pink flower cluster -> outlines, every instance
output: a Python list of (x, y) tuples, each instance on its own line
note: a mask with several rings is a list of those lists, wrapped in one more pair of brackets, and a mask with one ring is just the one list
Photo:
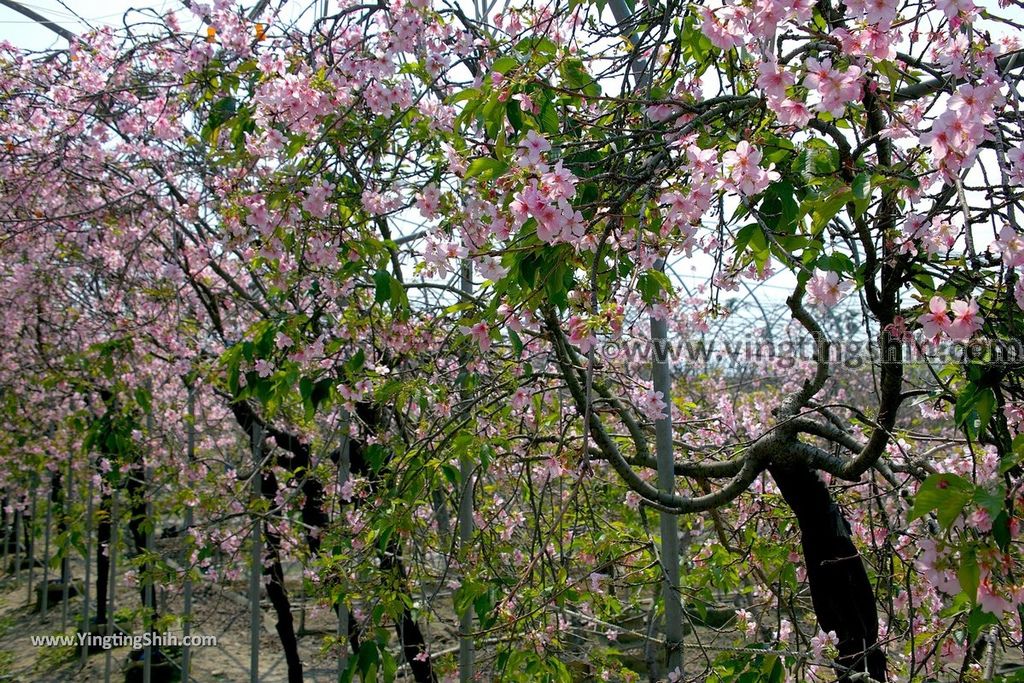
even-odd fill
[(984, 318), (978, 314), (979, 310), (977, 303), (973, 298), (969, 301), (955, 300), (952, 305), (954, 317), (951, 322), (947, 314), (947, 302), (943, 297), (936, 295), (931, 298), (928, 312), (918, 317), (918, 321), (921, 325), (924, 335), (929, 339), (937, 341), (943, 334), (954, 340), (963, 340), (968, 339), (981, 329)]
[(862, 92), (862, 86), (860, 80), (862, 73), (860, 68), (852, 65), (841, 71), (833, 66), (832, 60), (827, 58), (820, 61), (810, 57), (806, 62), (807, 74), (802, 82), (810, 89), (814, 89), (821, 101), (816, 105), (816, 109), (836, 117), (842, 116), (848, 103), (860, 99)]
[(949, 221), (935, 215), (929, 223), (923, 215), (911, 213), (906, 216), (904, 227), (904, 239), (900, 250), (917, 256), (917, 242), (921, 245), (928, 254), (934, 255), (948, 252), (955, 244), (961, 229)]
[(999, 92), (1000, 86), (998, 82), (978, 86), (964, 85), (949, 99), (948, 107), (933, 123), (931, 129), (920, 136), (920, 144), (931, 148), (932, 161), (948, 183), (953, 183), (960, 171), (971, 166), (976, 158), (979, 145), (991, 137), (985, 126), (995, 121), (995, 108), (1002, 105), (1003, 99)]
[(714, 194), (714, 183), (718, 168), (718, 155), (715, 149), (704, 149), (692, 143), (686, 147), (687, 164), (686, 168), (689, 173), (689, 183), (684, 190), (671, 190), (663, 192), (658, 199), (659, 204), (668, 207), (661, 229), (662, 234), (667, 236), (672, 230), (679, 230), (684, 240), (683, 248), (690, 250), (696, 230), (695, 226), (710, 207)]
[(658, 391), (648, 390), (637, 397), (636, 404), (639, 411), (651, 421), (656, 421), (666, 418), (666, 413), (667, 403), (663, 400), (664, 396), (663, 392)]
[(997, 238), (989, 247), (990, 252), (999, 254), (1004, 265), (1008, 268), (1016, 268), (1024, 266), (1024, 237), (1011, 225), (1007, 222), (1002, 228)]
[(726, 50), (749, 44), (748, 35), (759, 42), (768, 43), (775, 35), (780, 25), (788, 21), (799, 25), (810, 21), (814, 5), (813, 0), (754, 0), (752, 8), (733, 3), (714, 11), (706, 6), (701, 6), (700, 15), (702, 20), (701, 29), (715, 47)]
[[(553, 168), (542, 173), (539, 179), (533, 178), (515, 195), (509, 207), (516, 226), (520, 227), (531, 217), (536, 220), (538, 238), (549, 244), (576, 241), (583, 237), (586, 228), (582, 214), (573, 207), (570, 201), (575, 195), (577, 180), (576, 176), (559, 162)], [(541, 148), (534, 146), (527, 152), (530, 156), (523, 160), (533, 168), (548, 168), (536, 150)]]
[(831, 271), (825, 272), (817, 270), (808, 282), (806, 288), (808, 302), (824, 310), (834, 305), (845, 296), (852, 286), (848, 281), (840, 282), (838, 274)]
[(738, 143), (735, 150), (726, 152), (722, 157), (725, 168), (725, 176), (722, 183), (722, 187), (734, 190), (745, 196), (752, 196), (760, 193), (773, 181), (779, 179), (779, 174), (773, 170), (774, 164), (767, 171), (759, 166), (762, 157), (761, 152), (744, 140)]
[(795, 84), (795, 78), (792, 73), (780, 67), (773, 57), (772, 59), (760, 62), (757, 67), (758, 73), (757, 84), (765, 93), (769, 108), (773, 110), (781, 124), (803, 127), (813, 116), (804, 102), (800, 100), (792, 99), (787, 96), (787, 89)]

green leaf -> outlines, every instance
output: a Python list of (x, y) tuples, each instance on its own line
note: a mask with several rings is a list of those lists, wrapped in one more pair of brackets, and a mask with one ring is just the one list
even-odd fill
[(929, 476), (921, 485), (915, 497), (913, 505), (909, 513), (910, 522), (935, 510), (940, 526), (944, 529), (948, 529), (960, 514), (967, 503), (972, 499), (975, 489), (974, 485), (958, 475), (947, 473), (937, 473)]
[(996, 408), (996, 398), (992, 387), (985, 387), (982, 391), (978, 393), (975, 407), (978, 417), (978, 429), (979, 433), (983, 433), (987, 427)]
[(480, 177), (483, 179), (495, 179), (504, 173), (508, 168), (508, 164), (499, 160), (488, 157), (480, 157), (471, 162), (464, 176), (465, 179)]
[(854, 180), (852, 186), (853, 197), (858, 200), (865, 200), (869, 199), (871, 195), (870, 176), (866, 173), (860, 173)]
[(997, 618), (992, 614), (984, 610), (979, 606), (974, 606), (968, 618), (968, 622), (969, 642), (974, 642), (981, 631), (985, 627), (997, 623)]
[(811, 212), (812, 216), (812, 231), (814, 235), (819, 234), (836, 215), (852, 198), (852, 191), (844, 189), (843, 191), (831, 195), (823, 201), (815, 202), (815, 206)]
[(651, 269), (641, 274), (638, 278), (637, 287), (645, 303), (650, 303), (660, 300), (659, 294), (663, 291), (668, 292), (672, 291), (671, 283), (665, 274), (657, 270)]
[(331, 387), (333, 383), (330, 378), (323, 378), (314, 384), (310, 397), (314, 409), (318, 408), (329, 396)]
[(755, 232), (760, 232), (760, 226), (754, 222), (741, 228), (736, 234), (734, 242), (736, 250), (736, 255), (737, 259), (741, 256), (751, 240)]
[(545, 101), (541, 107), (539, 116), (539, 120), (542, 132), (551, 135), (559, 133), (559, 120), (553, 104), (549, 101)]
[(559, 68), (563, 83), (566, 88), (581, 91), (585, 96), (594, 97), (601, 95), (601, 87), (596, 81), (587, 71), (582, 61), (578, 59), (566, 59), (561, 64)]
[(861, 216), (866, 212), (871, 200), (871, 181), (870, 176), (866, 173), (861, 173), (855, 178), (852, 186), (852, 190), (854, 201), (855, 212), (857, 216)]
[(973, 497), (974, 502), (987, 511), (994, 519), (1003, 509), (1005, 495), (1000, 486), (1000, 490), (995, 491), (991, 491), (981, 487), (977, 488)]
[(354, 375), (360, 372), (364, 366), (365, 362), (365, 354), (364, 350), (359, 348), (346, 363), (346, 369), (350, 374)]
[(495, 60), (491, 67), (491, 72), (497, 72), (502, 74), (506, 74), (510, 71), (520, 66), (520, 62), (515, 58), (509, 55), (505, 55)]
[(521, 357), (524, 347), (524, 345), (521, 338), (515, 330), (509, 329), (508, 332), (513, 351), (517, 357)]
[(381, 304), (390, 300), (392, 295), (391, 286), (391, 275), (385, 269), (379, 269), (373, 276), (375, 284), (375, 302)]
[(510, 124), (515, 132), (518, 133), (522, 130), (524, 125), (523, 114), (521, 107), (518, 101), (514, 100), (510, 100), (506, 109), (506, 115)]
[(962, 593), (969, 599), (972, 605), (975, 605), (977, 601), (977, 592), (980, 581), (980, 570), (978, 564), (975, 550), (972, 546), (961, 551), (960, 565), (957, 574), (961, 588)]
[(1004, 552), (1008, 550), (1011, 539), (1011, 535), (1009, 525), (1009, 518), (1005, 510), (999, 513), (994, 519), (991, 533), (998, 547)]

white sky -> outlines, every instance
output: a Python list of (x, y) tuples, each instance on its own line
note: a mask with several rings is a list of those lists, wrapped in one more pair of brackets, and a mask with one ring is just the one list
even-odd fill
[[(74, 33), (83, 33), (94, 27), (106, 25), (121, 26), (126, 12), (132, 9), (151, 9), (160, 14), (173, 9), (183, 23), (191, 15), (181, 0), (62, 0), (16, 0), (19, 4), (36, 12)], [(50, 30), (6, 6), (0, 5), (0, 40), (6, 40), (19, 47), (30, 50), (41, 50), (65, 47), (67, 42)], [(283, 14), (286, 19), (292, 19), (312, 4), (312, 0), (294, 0), (285, 5)], [(255, 6), (257, 0), (245, 0), (246, 7)], [(270, 6), (278, 7), (280, 0), (274, 0)], [(336, 2), (330, 0), (328, 4), (330, 8), (336, 7)], [(211, 5), (210, 0), (199, 0)], [(76, 14), (86, 20), (77, 19)]]
[[(19, 0), (20, 4), (42, 15), (72, 32), (81, 33), (89, 30), (89, 26), (75, 17), (76, 13), (95, 26), (108, 25), (121, 25), (124, 13), (132, 7), (151, 7), (159, 9), (167, 9), (173, 6), (180, 6), (179, 0), (158, 0), (151, 2), (140, 0), (64, 0), (63, 4), (57, 0)], [(24, 49), (41, 50), (66, 46), (66, 42), (50, 30), (5, 6), (0, 6), (0, 40), (6, 40)]]

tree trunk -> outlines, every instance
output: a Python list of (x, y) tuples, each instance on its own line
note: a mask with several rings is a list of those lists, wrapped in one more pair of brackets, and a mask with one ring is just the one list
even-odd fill
[(850, 537), (850, 525), (816, 472), (800, 465), (792, 467), (770, 466), (769, 470), (784, 498), (796, 515), (801, 534), (807, 574), (813, 605), (819, 625), (824, 632), (835, 631), (838, 639), (838, 656), (836, 671), (840, 683), (850, 681), (850, 673), (865, 672), (876, 681), (887, 681), (885, 653), (878, 647), (878, 621), (874, 592), (859, 554)]
[[(425, 661), (417, 660), (416, 656), (427, 651), (427, 645), (423, 631), (414, 618), (410, 609), (406, 608), (403, 612), (401, 620), (394, 625), (406, 660), (417, 683), (436, 683), (437, 677), (432, 668), (432, 663), (429, 657)], [(381, 570), (394, 573), (401, 585), (405, 587), (406, 575), (401, 558), (401, 548), (392, 536), (385, 551), (378, 554)], [(373, 473), (364, 455), (364, 444), (357, 440), (350, 440), (350, 469), (353, 474), (367, 478), (373, 486), (372, 477)], [(383, 421), (379, 407), (359, 402), (356, 406), (358, 415), (363, 422), (374, 431), (378, 431)], [(350, 640), (356, 652), (355, 641), (350, 633)]]
[[(282, 460), (278, 463), (292, 471), (311, 466), (310, 446), (294, 435), (260, 421), (253, 408), (243, 400), (230, 405), (239, 426), (251, 433), (253, 424), (259, 421), (266, 433), (279, 447), (292, 453), (293, 457)], [(407, 608), (402, 616), (401, 622), (396, 624), (396, 631), (410, 667), (417, 683), (436, 683), (437, 679), (429, 659), (425, 662), (414, 660), (415, 655), (427, 651), (424, 634)], [(327, 527), (329, 519), (323, 507), (323, 485), (306, 472), (301, 485), (305, 497), (301, 513), (302, 521), (310, 530), (306, 538), (312, 557), (321, 554), (321, 544), (317, 530)], [(373, 474), (363, 455), (363, 444), (353, 439), (350, 443), (351, 473), (369, 478)], [(405, 571), (398, 557), (400, 548), (390, 546), (379, 554), (380, 566), (396, 573), (404, 583)], [(361, 402), (357, 407), (360, 418), (373, 430), (378, 430), (382, 422), (378, 407)], [(360, 637), (355, 619), (349, 614), (349, 640), (353, 653), (358, 653)], [(339, 465), (341, 453), (337, 451), (330, 456), (335, 465)]]
[[(147, 518), (146, 496), (149, 495), (146, 486), (145, 475), (141, 464), (135, 464), (127, 471), (128, 475), (126, 488), (129, 495), (130, 516), (129, 527), (136, 553), (142, 554), (147, 552), (146, 535), (142, 527)], [(148, 558), (141, 568), (143, 578), (139, 587), (141, 605), (146, 606), (147, 602), (147, 583), (153, 580), (153, 568), (151, 562)], [(149, 620), (151, 624), (155, 624), (159, 617), (154, 604)], [(155, 627), (149, 630), (155, 633)], [(151, 523), (155, 525), (155, 519)]]
[[(286, 660), (289, 683), (303, 683), (303, 667), (299, 653), (289, 597), (285, 586), (283, 570), (280, 559), (280, 534), (274, 530), (271, 524), (267, 523), (264, 527), (264, 535), (267, 551), (271, 558), (271, 563), (269, 567), (264, 568), (264, 575), (270, 578), (266, 585), (267, 595), (275, 611), (277, 619), (276, 628)], [(269, 470), (263, 472), (261, 478), (261, 494), (272, 504), (278, 492), (278, 483), (275, 474)], [(280, 515), (275, 516), (280, 519)]]

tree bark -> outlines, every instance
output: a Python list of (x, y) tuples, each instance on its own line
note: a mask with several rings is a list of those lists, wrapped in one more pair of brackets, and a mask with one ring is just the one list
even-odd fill
[(768, 468), (786, 501), (795, 513), (802, 537), (802, 545), (813, 606), (820, 627), (824, 632), (835, 631), (838, 641), (837, 675), (839, 683), (850, 682), (852, 673), (864, 672), (877, 681), (887, 681), (885, 653), (878, 647), (878, 622), (875, 595), (859, 553), (851, 540), (849, 523), (831, 496), (828, 488), (815, 471), (800, 465), (789, 467), (774, 465)]
[[(298, 649), (298, 642), (294, 626), (289, 597), (285, 586), (283, 569), (280, 559), (280, 534), (272, 528), (270, 524), (265, 524), (264, 529), (264, 536), (272, 564), (264, 569), (264, 575), (270, 578), (266, 588), (268, 596), (277, 616), (276, 630), (281, 641), (287, 665), (289, 683), (303, 683), (303, 667)], [(273, 472), (265, 472), (262, 477), (262, 484), (261, 488), (263, 496), (272, 503), (278, 491), (278, 484)]]
[[(259, 421), (268, 437), (273, 439), (277, 446), (291, 453), (293, 457), (278, 462), (291, 471), (306, 469), (301, 487), (305, 497), (300, 517), (310, 530), (306, 538), (312, 556), (318, 556), (322, 550), (318, 530), (327, 527), (329, 519), (323, 507), (323, 485), (307, 472), (311, 462), (310, 446), (294, 435), (263, 422), (248, 403), (241, 401), (230, 405), (237, 423), (246, 431), (251, 432), (253, 423)], [(395, 628), (408, 663), (417, 683), (436, 683), (437, 679), (430, 661), (417, 661), (414, 656), (427, 651), (424, 634), (407, 608)], [(405, 572), (399, 557), (401, 549), (392, 541), (386, 550), (379, 554), (381, 569), (394, 572), (404, 582)], [(363, 444), (353, 439), (350, 443), (351, 473), (369, 478), (372, 473), (363, 453)], [(361, 402), (357, 407), (358, 416), (372, 429), (378, 430), (382, 421), (377, 407)], [(349, 626), (349, 641), (354, 653), (358, 653), (360, 640), (357, 623), (350, 613)], [(330, 455), (335, 464), (340, 463), (340, 451)]]

